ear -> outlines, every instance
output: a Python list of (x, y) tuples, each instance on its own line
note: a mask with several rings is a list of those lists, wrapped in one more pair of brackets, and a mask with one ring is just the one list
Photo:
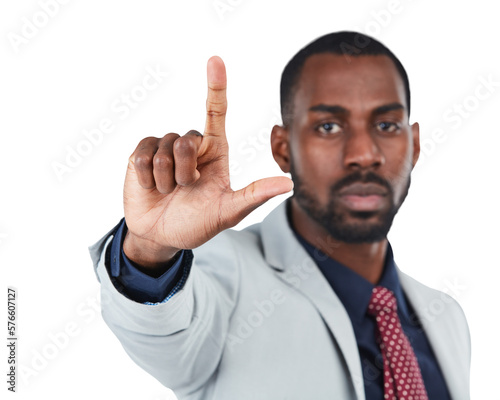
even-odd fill
[(275, 160), (283, 172), (287, 173), (290, 172), (290, 168), (289, 135), (288, 129), (282, 126), (278, 125), (274, 125), (271, 134), (271, 147), (273, 156)]
[(412, 162), (414, 168), (419, 157), (420, 151), (419, 129), (419, 124), (416, 122), (411, 125), (411, 126), (413, 141), (413, 157)]

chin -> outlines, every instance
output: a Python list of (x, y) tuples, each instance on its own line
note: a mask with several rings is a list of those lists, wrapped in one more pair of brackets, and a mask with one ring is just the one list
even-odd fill
[(394, 214), (390, 212), (358, 212), (338, 213), (330, 214), (329, 218), (325, 218), (318, 220), (326, 231), (336, 240), (348, 243), (372, 243), (381, 241), (385, 239), (392, 225)]

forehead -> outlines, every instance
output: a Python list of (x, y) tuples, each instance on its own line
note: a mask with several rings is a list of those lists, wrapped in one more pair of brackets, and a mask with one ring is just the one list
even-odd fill
[(407, 109), (404, 84), (402, 79), (392, 60), (385, 55), (348, 57), (334, 54), (325, 53), (312, 55), (305, 62), (299, 79), (294, 101), (295, 112), (299, 112), (304, 109), (316, 104), (338, 105), (353, 111), (358, 109), (369, 110), (384, 104), (399, 102)]

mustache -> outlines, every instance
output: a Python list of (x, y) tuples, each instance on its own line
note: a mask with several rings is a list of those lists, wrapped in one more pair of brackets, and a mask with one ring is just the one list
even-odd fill
[(373, 183), (385, 187), (391, 194), (393, 191), (392, 187), (388, 180), (385, 179), (372, 171), (370, 171), (363, 173), (360, 171), (356, 171), (341, 179), (333, 185), (330, 189), (331, 195), (336, 193), (345, 187), (350, 185), (354, 183)]

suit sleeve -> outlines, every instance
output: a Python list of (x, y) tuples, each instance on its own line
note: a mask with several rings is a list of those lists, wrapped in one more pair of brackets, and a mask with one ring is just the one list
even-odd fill
[(128, 229), (124, 218), (123, 218), (110, 244), (110, 253), (106, 265), (112, 281), (116, 288), (125, 295), (136, 302), (147, 303), (157, 303), (163, 301), (183, 286), (187, 272), (191, 265), (193, 256), (191, 250), (184, 250), (180, 251), (172, 262), (170, 267), (161, 275), (156, 277), (150, 276), (138, 269), (134, 263), (128, 259), (123, 250), (123, 243)]
[(196, 252), (192, 264), (187, 272), (185, 283), (168, 301), (154, 305), (138, 303), (119, 292), (114, 285), (108, 273), (106, 252), (117, 229), (111, 231), (98, 242), (89, 248), (98, 279), (101, 284), (101, 303), (103, 319), (117, 337), (128, 354), (136, 363), (166, 386), (180, 394), (201, 391), (216, 372), (226, 340), (230, 317), (235, 305), (239, 288), (239, 261), (231, 243), (230, 237), (224, 232), (204, 245), (203, 258), (197, 259)]

